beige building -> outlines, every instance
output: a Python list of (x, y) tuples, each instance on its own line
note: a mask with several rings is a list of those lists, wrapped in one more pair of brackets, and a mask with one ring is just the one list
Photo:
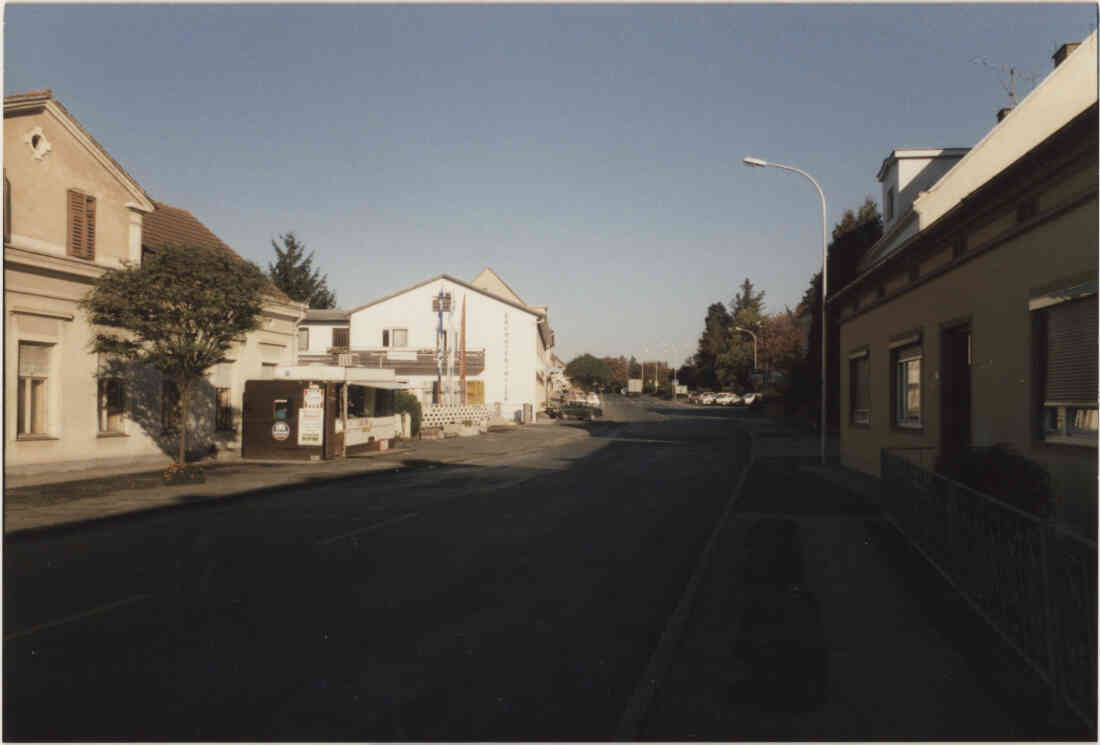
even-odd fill
[[(878, 173), (893, 202), (883, 238), (865, 256), (856, 279), (829, 298), (840, 324), (842, 457), (844, 465), (876, 475), (882, 449), (897, 449), (928, 466), (950, 467), (970, 447), (1006, 444), (1049, 468), (1060, 499), (1095, 501), (1097, 466), (1097, 326), (1098, 218), (1097, 54), (1095, 33), (1084, 42), (1059, 49), (1054, 70), (971, 150), (893, 151)], [(896, 181), (903, 174), (935, 173), (936, 180), (915, 191)]]
[[(11, 475), (112, 465), (156, 465), (169, 462), (176, 442), (172, 418), (163, 405), (172, 395), (155, 372), (119, 374), (88, 349), (93, 333), (77, 304), (106, 269), (141, 260), (143, 252), (169, 243), (215, 245), (229, 249), (187, 211), (155, 202), (46, 89), (5, 97), (4, 115), (5, 472)], [(249, 336), (232, 354), (233, 361), (212, 370), (203, 392), (207, 402), (194, 407), (190, 440), (199, 446), (239, 447), (239, 411), (244, 379), (272, 376), (275, 363), (293, 364), (296, 356), (295, 327), (305, 308), (273, 290), (265, 301), (263, 327)]]

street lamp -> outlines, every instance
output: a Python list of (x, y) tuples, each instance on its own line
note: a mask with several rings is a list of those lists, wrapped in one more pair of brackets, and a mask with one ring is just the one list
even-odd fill
[(826, 461), (826, 335), (827, 331), (825, 298), (827, 294), (827, 256), (826, 201), (823, 192), (817, 182), (806, 172), (794, 167), (771, 162), (751, 157), (745, 157), (743, 161), (745, 165), (752, 167), (773, 167), (800, 174), (811, 182), (819, 193), (822, 209), (823, 263), (823, 269), (821, 299), (821, 318), (822, 322), (821, 339), (822, 348), (821, 371), (821, 413), (820, 417), (821, 437), (820, 452), (822, 465)]
[(749, 330), (739, 327), (735, 327), (735, 331), (740, 331), (748, 334), (753, 337), (754, 347), (754, 369), (758, 369), (757, 356), (757, 339), (756, 334)]

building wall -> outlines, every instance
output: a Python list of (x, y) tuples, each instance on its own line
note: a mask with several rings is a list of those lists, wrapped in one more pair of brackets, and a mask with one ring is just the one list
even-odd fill
[[(4, 123), (4, 170), (12, 188), (12, 245), (60, 256), (67, 255), (68, 205), (68, 189), (76, 189), (96, 198), (96, 248), (95, 263), (106, 267), (119, 265), (123, 259), (140, 259), (141, 211), (125, 206), (135, 198), (116, 177), (108, 172), (86, 144), (80, 141), (65, 124), (47, 109), (34, 113), (6, 115)], [(38, 127), (52, 148), (41, 159), (35, 158), (32, 149), (23, 139)]]
[[(94, 333), (78, 304), (104, 270), (126, 259), (140, 259), (141, 214), (134, 196), (70, 129), (47, 109), (36, 114), (4, 116), (5, 170), (11, 186), (12, 242), (4, 246), (4, 356), (4, 468), (9, 475), (121, 465), (155, 466), (168, 463), (177, 451), (178, 439), (161, 433), (161, 378), (154, 370), (125, 370), (125, 410), (121, 433), (99, 433), (98, 383), (101, 360), (89, 350)], [(245, 380), (265, 376), (264, 362), (294, 364), (295, 325), (304, 310), (298, 305), (267, 302), (262, 329), (252, 333), (229, 354), (233, 362), (214, 367), (192, 401), (188, 442), (197, 447), (239, 448), (241, 398)], [(17, 435), (19, 341), (43, 342), (51, 345), (46, 400), (46, 431), (43, 437)], [(67, 189), (76, 188), (96, 197), (96, 256), (93, 262), (67, 256)], [(236, 423), (235, 432), (215, 432), (214, 401), (217, 386), (230, 388)], [(52, 147), (43, 159), (36, 159), (23, 137), (38, 126)]]
[[(940, 325), (963, 317), (970, 320), (972, 339), (971, 390), (971, 441), (976, 447), (1005, 442), (1049, 466), (1058, 486), (1078, 488), (1084, 478), (1095, 492), (1096, 447), (1052, 446), (1037, 442), (1033, 432), (1032, 327), (1028, 302), (1035, 288), (1098, 269), (1096, 242), (1098, 218), (1094, 169), (1085, 169), (1072, 178), (1080, 189), (1093, 189), (1093, 198), (920, 285), (887, 302), (851, 318), (841, 325), (841, 428), (843, 460), (847, 466), (878, 475), (881, 448), (940, 446)], [(923, 350), (922, 431), (898, 430), (892, 426), (891, 396), (890, 339), (912, 328), (921, 328)], [(870, 345), (871, 428), (851, 426), (848, 353), (864, 345)]]
[[(446, 280), (439, 280), (414, 289), (385, 301), (352, 313), (350, 337), (352, 350), (381, 348), (382, 330), (388, 328), (404, 328), (408, 330), (408, 349), (435, 348), (438, 316), (432, 309), (432, 299), (442, 288), (452, 293), (454, 308), (451, 319), (444, 318), (445, 327), (453, 330), (456, 341), (460, 330), (462, 301), (466, 299), (466, 345), (468, 349), (485, 349), (485, 370), (480, 376), (467, 378), (483, 380), (485, 385), (485, 403), (492, 408), (499, 402), (502, 416), (510, 418), (525, 404), (536, 405), (535, 374), (537, 363), (536, 318), (533, 314)], [(434, 376), (409, 376), (410, 387), (421, 392), (430, 386)]]

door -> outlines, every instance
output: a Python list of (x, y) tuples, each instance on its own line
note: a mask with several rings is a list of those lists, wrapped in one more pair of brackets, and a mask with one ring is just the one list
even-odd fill
[(325, 387), (324, 428), (323, 458), (327, 460), (342, 457), (344, 453), (344, 438), (342, 412), (342, 392), (343, 384), (327, 383)]
[(957, 470), (960, 459), (971, 446), (971, 373), (972, 341), (969, 323), (942, 330), (941, 342), (941, 444), (940, 455), (941, 469), (948, 473), (953, 473)]

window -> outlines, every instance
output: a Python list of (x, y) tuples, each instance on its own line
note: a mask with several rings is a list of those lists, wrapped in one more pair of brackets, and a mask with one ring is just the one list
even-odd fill
[(98, 430), (100, 434), (113, 433), (124, 433), (123, 425), (125, 404), (123, 380), (116, 378), (100, 378), (98, 382)]
[(309, 349), (309, 328), (298, 328), (298, 346), (299, 352), (303, 352)]
[(263, 362), (261, 365), (261, 379), (273, 379), (275, 376), (276, 363), (271, 363)]
[(216, 407), (216, 431), (234, 431), (233, 412), (231, 396), (231, 388), (227, 387), (215, 387), (216, 397), (215, 405)]
[(276, 421), (287, 421), (290, 417), (290, 405), (288, 399), (275, 399), (273, 402), (273, 419)]
[(1045, 441), (1097, 446), (1098, 436), (1097, 394), (1098, 356), (1097, 346), (1098, 330), (1098, 297), (1093, 295), (1056, 303), (1041, 309), (1039, 321), (1043, 329), (1042, 392), (1042, 436)]
[(887, 191), (885, 199), (885, 219), (887, 222), (893, 219), (894, 215), (894, 190), (892, 186)]
[(396, 328), (392, 329), (383, 329), (383, 347), (401, 347), (403, 348), (408, 346), (407, 337), (407, 329), (403, 328)]
[(50, 357), (52, 345), (29, 342), (19, 342), (18, 394), (17, 405), (17, 436), (47, 435), (47, 403)]
[(918, 428), (922, 427), (921, 408), (922, 400), (921, 375), (922, 349), (918, 345), (896, 351), (894, 368), (896, 409), (895, 422), (899, 427)]
[(869, 364), (869, 354), (866, 349), (849, 355), (850, 381), (850, 404), (851, 416), (850, 420), (852, 424), (869, 426), (871, 405), (870, 397), (869, 378), (870, 369)]
[(96, 212), (95, 198), (75, 190), (68, 190), (68, 255), (91, 261), (95, 259)]
[(360, 385), (352, 385), (348, 388), (347, 411), (348, 417), (355, 418), (360, 418), (372, 416), (373, 406), (373, 390)]
[(349, 347), (349, 328), (333, 328), (333, 347)]
[(179, 390), (175, 382), (171, 380), (162, 380), (162, 399), (161, 405), (162, 425), (162, 432), (167, 433), (173, 433), (179, 431), (180, 419), (180, 401)]

